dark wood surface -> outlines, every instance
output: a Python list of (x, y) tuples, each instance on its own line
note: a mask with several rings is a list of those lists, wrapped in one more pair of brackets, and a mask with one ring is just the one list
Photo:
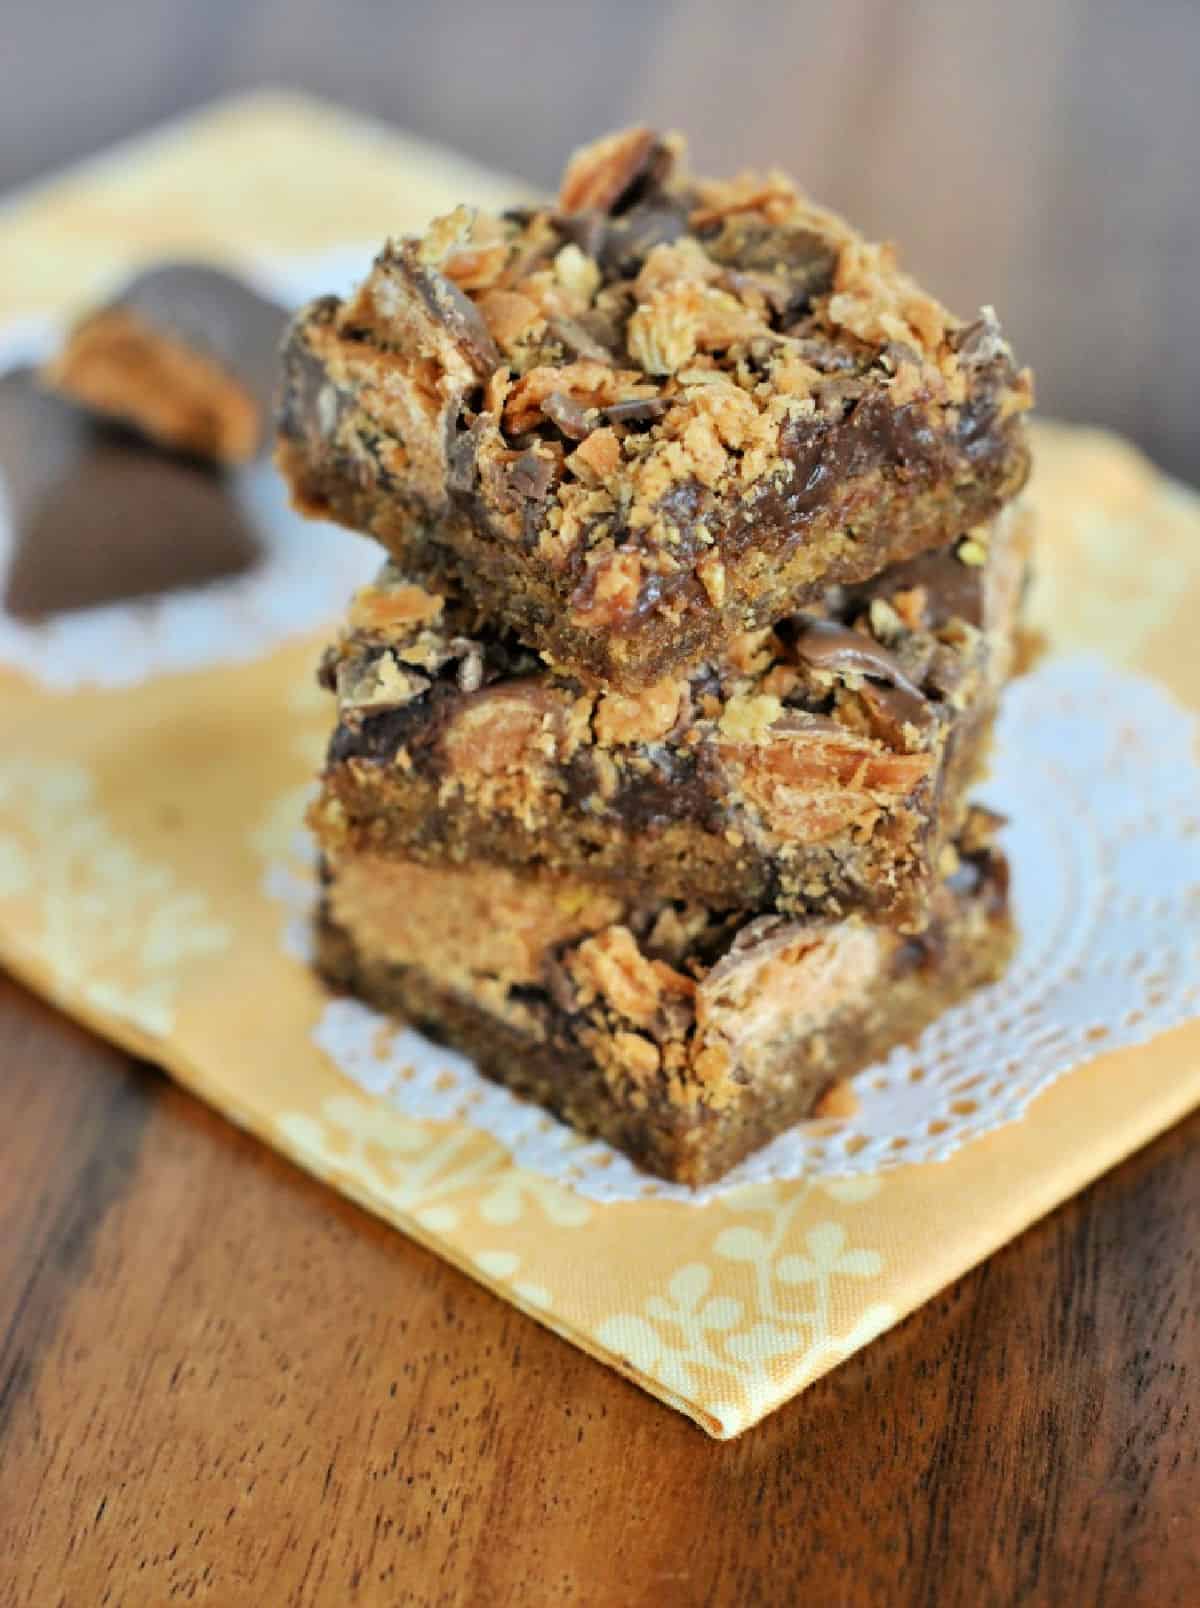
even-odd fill
[[(695, 1603), (1190, 1605), (1200, 1601), (1200, 1175), (1200, 1116), (1127, 1164), (740, 1441), (723, 1446), (245, 1138), (167, 1083), (0, 982), (0, 1608), (98, 1604)], [(0, 97), (0, 187), (17, 183), (211, 95), (265, 81), (307, 85), (548, 183), (565, 144), (635, 115), (690, 128), (705, 165), (781, 159), (867, 227), (902, 239), (914, 264), (956, 303), (994, 300), (1037, 368), (1050, 407), (1124, 427), (1167, 464), (1198, 479), (1199, 261), (1200, 9), (1184, 0), (1015, 0), (1005, 8), (937, 0), (848, 0), (836, 7), (700, 0), (569, 8), (535, 3), (441, 7), (123, 0), (92, 27), (74, 0), (21, 1), (4, 19), (5, 94)]]
[(869, 231), (900, 240), (908, 259), (952, 304), (966, 311), (992, 301), (1037, 374), (1047, 410), (1116, 427), (1133, 436), (1169, 469), (1200, 482), (1200, 437), (1195, 400), (1200, 384), (1200, 6), (1190, 0), (866, 0), (610, 0), (602, 5), (552, 5), (546, 0), (463, 0), (452, 6), (360, 0), (120, 0), (92, 16), (77, 0), (15, 0), (4, 9), (0, 59), (8, 68), (0, 101), (0, 191), (228, 90), (270, 83), (308, 88), (461, 147), (488, 162), (549, 184), (570, 145), (613, 124), (644, 118), (690, 131), (698, 163), (722, 172), (749, 162), (785, 164)]
[(1200, 1115), (1116, 1171), (736, 1443), (721, 1444), (240, 1134), (151, 1070), (133, 1065), (9, 984), (0, 986), (5, 1091), (0, 1150), (0, 1604), (37, 1608), (194, 1602), (219, 1605), (564, 1604), (1062, 1605), (1164, 1608), (1200, 1602), (1200, 1444), (1197, 1427), (1200, 1314)]

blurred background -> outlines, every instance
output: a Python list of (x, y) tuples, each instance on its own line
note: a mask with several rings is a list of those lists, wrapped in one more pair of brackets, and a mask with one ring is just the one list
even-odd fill
[(582, 6), (543, 0), (460, 0), (446, 7), (403, 0), (118, 0), (86, 9), (75, 0), (6, 0), (0, 32), (0, 191), (28, 182), (120, 138), (227, 92), (265, 85), (305, 88), (454, 146), (497, 167), (550, 186), (567, 149), (608, 127), (637, 119), (679, 128), (691, 136), (695, 164), (720, 173), (749, 163), (782, 165), (871, 234), (900, 241), (906, 262), (961, 313), (994, 302), (1022, 356), (1036, 365), (1043, 410), (1120, 428), (1176, 473), (1200, 483), (1200, 3), (1196, 0), (847, 0), (822, 5), (781, 0), (616, 0)]

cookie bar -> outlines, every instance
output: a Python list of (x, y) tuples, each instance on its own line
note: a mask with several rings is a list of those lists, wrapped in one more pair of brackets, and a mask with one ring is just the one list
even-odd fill
[(348, 633), (326, 653), (321, 676), (338, 697), (338, 717), (312, 822), (324, 844), (436, 862), (477, 861), (533, 866), (653, 888), (657, 895), (731, 908), (839, 915), (856, 908), (911, 929), (923, 925), (944, 848), (961, 826), (967, 792), (981, 770), (999, 694), (1010, 671), (1028, 545), (1029, 515), (1012, 509), (952, 546), (906, 562), (859, 586), (831, 588), (804, 613), (734, 640), (720, 660), (636, 694), (598, 693), (546, 666), (510, 634), (490, 629), (462, 593), (424, 589), (392, 564), (350, 604)]
[(269, 423), (279, 360), (278, 349), (288, 320), (284, 310), (229, 273), (204, 264), (174, 263), (152, 268), (136, 277), (109, 303), (85, 316), (72, 330), (61, 352), (43, 371), (46, 383), (96, 412), (123, 421), (159, 444), (229, 464), (250, 459), (260, 448)]
[(8, 554), (3, 589), (5, 610), (16, 617), (35, 619), (60, 612), (197, 585), (244, 571), (258, 558), (259, 543), (230, 491), (211, 467), (168, 454), (119, 429), (101, 423), (39, 386), (30, 370), (0, 375), (0, 523), (8, 526)]
[(329, 864), (319, 935), (319, 965), (330, 980), (419, 1025), (474, 1058), (482, 1072), (553, 1111), (582, 1132), (604, 1138), (652, 1173), (693, 1185), (709, 1182), (784, 1129), (815, 1112), (832, 1086), (916, 1034), (947, 1006), (1002, 972), (1011, 948), (1004, 859), (987, 842), (991, 823), (983, 812), (973, 817), (954, 873), (939, 887), (930, 926), (916, 939), (858, 920), (809, 923), (715, 912), (700, 906), (626, 899), (599, 885), (484, 866), (437, 869), (367, 853), (336, 855)]
[(634, 128), (581, 151), (568, 165), (557, 204), (491, 218), (462, 209), (434, 223), (424, 237), (388, 243), (351, 299), (322, 298), (299, 313), (286, 343), (278, 459), (301, 509), (377, 536), (408, 568), (449, 569), (484, 608), (575, 677), (638, 692), (718, 652), (723, 641), (808, 606), (832, 583), (855, 583), (987, 520), (1022, 486), (1029, 464), (1022, 414), (1032, 399), (1029, 373), (1018, 369), (991, 310), (964, 324), (897, 269), (891, 249), (869, 243), (775, 172), (713, 182), (680, 173), (681, 142)]

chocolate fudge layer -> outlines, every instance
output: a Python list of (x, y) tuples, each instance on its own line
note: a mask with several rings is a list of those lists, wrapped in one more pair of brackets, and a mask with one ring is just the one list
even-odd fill
[(774, 172), (715, 182), (679, 172), (680, 142), (636, 128), (598, 142), (571, 160), (556, 204), (495, 218), (462, 210), (436, 221), (423, 238), (389, 242), (355, 296), (317, 300), (295, 318), (287, 344), (278, 459), (301, 509), (375, 535), (410, 568), (451, 569), (484, 609), (574, 675), (625, 691), (641, 690), (719, 651), (724, 640), (804, 608), (833, 583), (857, 582), (989, 519), (1024, 483), (1029, 460), (1021, 416), (1032, 397), (991, 312), (965, 324), (898, 270), (890, 249), (869, 243)]
[(40, 389), (29, 370), (0, 375), (0, 490), (12, 535), (3, 595), (7, 612), (29, 618), (193, 586), (246, 570), (258, 556), (258, 543), (229, 490), (210, 467), (165, 453), (119, 429), (98, 423), (65, 401)]
[(487, 866), (436, 869), (352, 851), (329, 862), (318, 961), (329, 979), (408, 1019), (473, 1057), (484, 1073), (546, 1107), (582, 1132), (607, 1139), (648, 1171), (693, 1185), (715, 1180), (743, 1157), (815, 1109), (831, 1086), (915, 1035), (953, 1001), (1002, 973), (1011, 949), (1004, 860), (988, 845), (989, 819), (973, 816), (955, 871), (940, 888), (929, 928), (917, 939), (859, 921), (796, 923), (781, 917), (730, 916), (697, 906), (625, 900), (609, 889), (564, 878), (527, 876)]
[(150, 439), (175, 449), (229, 464), (247, 460), (258, 451), (269, 424), (287, 313), (231, 274), (204, 264), (176, 263), (153, 268), (137, 276), (114, 300), (83, 318), (73, 329), (61, 353), (44, 371), (45, 382), (87, 407), (134, 427)]
[(967, 794), (980, 773), (999, 694), (1012, 666), (1017, 613), (1028, 551), (1029, 515), (1012, 509), (951, 546), (893, 567), (866, 584), (829, 589), (803, 613), (734, 640), (715, 664), (661, 681), (641, 694), (599, 693), (546, 666), (510, 634), (488, 628), (464, 594), (423, 588), (392, 564), (351, 602), (348, 631), (324, 658), (322, 678), (338, 695), (338, 717), (312, 822), (326, 848), (401, 855), (431, 863), (478, 861), (544, 867), (727, 908), (841, 915), (857, 908), (910, 929), (924, 924), (945, 847), (961, 827)]

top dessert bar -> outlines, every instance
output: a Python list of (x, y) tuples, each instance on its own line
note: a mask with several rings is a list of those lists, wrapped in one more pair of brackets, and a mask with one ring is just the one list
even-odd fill
[(833, 583), (857, 582), (989, 519), (1025, 482), (1029, 458), (1021, 415), (1031, 403), (1030, 374), (1016, 367), (991, 310), (964, 324), (898, 269), (891, 248), (870, 243), (775, 172), (717, 181), (683, 175), (681, 141), (636, 128), (602, 139), (570, 160), (556, 204), (491, 217), (459, 208), (418, 238), (389, 242), (354, 296), (316, 300), (295, 318), (287, 343), (278, 458), (301, 509), (376, 535), (408, 568), (447, 574), (559, 669), (622, 691), (635, 691), (717, 652), (730, 635), (784, 618)]
[(169, 263), (146, 270), (128, 283), (113, 300), (82, 317), (42, 377), (52, 387), (95, 412), (120, 420), (161, 445), (226, 464), (244, 461), (257, 453), (267, 431), (278, 368), (278, 350), (287, 322), (285, 311), (230, 273), (205, 264)]

